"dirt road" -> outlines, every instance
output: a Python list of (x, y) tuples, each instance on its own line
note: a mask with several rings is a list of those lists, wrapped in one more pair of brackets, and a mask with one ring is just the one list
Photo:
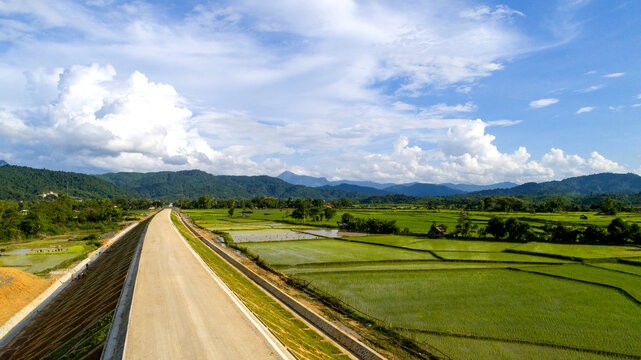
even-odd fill
[(213, 274), (191, 249), (172, 225), (169, 210), (164, 210), (151, 221), (144, 240), (134, 292), (124, 352), (124, 359), (275, 359), (292, 358), (282, 346), (229, 291), (218, 277)]

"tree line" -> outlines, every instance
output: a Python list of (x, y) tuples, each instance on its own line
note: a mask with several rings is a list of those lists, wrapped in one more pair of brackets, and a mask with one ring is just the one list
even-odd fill
[[(574, 244), (641, 244), (641, 226), (635, 223), (629, 223), (620, 218), (614, 218), (607, 227), (590, 224), (584, 227), (576, 227), (559, 224), (544, 224), (540, 231), (536, 231), (529, 223), (520, 219), (513, 217), (504, 218), (495, 216), (489, 219), (486, 227), (479, 227), (473, 223), (465, 216), (460, 216), (458, 223), (449, 236), (468, 238), (472, 237), (483, 238), (490, 236), (497, 240), (516, 242), (529, 242), (533, 241), (544, 242)], [(434, 233), (434, 229), (438, 226), (434, 223), (429, 233)]]
[(80, 229), (97, 228), (104, 228), (110, 224), (122, 221), (127, 215), (128, 210), (145, 209), (161, 203), (138, 199), (136, 200), (121, 199), (114, 201), (110, 199), (97, 199), (85, 201), (74, 200), (62, 195), (61, 197), (53, 200), (42, 200), (27, 202), (6, 201), (0, 200), (0, 242), (32, 238), (42, 235), (56, 235)]

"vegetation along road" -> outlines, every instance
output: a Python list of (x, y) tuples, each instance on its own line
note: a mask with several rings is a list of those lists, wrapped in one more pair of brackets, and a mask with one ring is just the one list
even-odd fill
[(145, 236), (133, 298), (124, 354), (126, 359), (215, 359), (278, 359), (289, 358), (288, 352), (254, 317), (235, 297), (215, 274), (210, 271), (175, 229), (170, 220), (170, 210), (164, 210), (152, 220)]

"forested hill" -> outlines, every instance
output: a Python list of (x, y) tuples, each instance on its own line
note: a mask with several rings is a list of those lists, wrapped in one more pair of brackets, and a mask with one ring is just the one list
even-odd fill
[(252, 198), (256, 196), (267, 196), (281, 198), (296, 198), (305, 197), (333, 199), (343, 197), (355, 198), (367, 196), (363, 193), (329, 188), (315, 188), (298, 185), (293, 185), (279, 179), (267, 176), (215, 176), (199, 170), (187, 170), (189, 171), (142, 173), (110, 173), (99, 176), (118, 186), (146, 198), (165, 199), (196, 198), (205, 194), (213, 195), (217, 198)]
[[(387, 189), (381, 190), (352, 185), (328, 186), (317, 188), (291, 184), (277, 178), (266, 176), (217, 176), (198, 170), (172, 172), (168, 171), (148, 173), (110, 173), (102, 175), (88, 175), (78, 173), (37, 169), (21, 166), (5, 165), (0, 167), (0, 199), (28, 200), (36, 198), (39, 194), (53, 192), (86, 199), (95, 198), (110, 198), (133, 197), (173, 200), (184, 198), (195, 198), (207, 194), (219, 199), (225, 198), (248, 199), (258, 196), (264, 196), (280, 198), (315, 198), (334, 199), (343, 197), (359, 198), (391, 192)], [(563, 180), (540, 183), (528, 183), (509, 189), (499, 189), (474, 192), (466, 195), (470, 196), (569, 195), (573, 194), (626, 193), (641, 193), (641, 176), (633, 174), (621, 174), (603, 173), (594, 175), (576, 177)], [(424, 193), (428, 190), (434, 196), (461, 195), (461, 191), (453, 190), (440, 185), (415, 184), (411, 186), (406, 185), (398, 192), (413, 196)]]
[(80, 197), (85, 199), (98, 198), (111, 198), (134, 197), (135, 195), (105, 180), (95, 176), (71, 172), (55, 171), (18, 166), (5, 165), (0, 167), (0, 199), (28, 200), (35, 199), (39, 194), (53, 192), (67, 195), (73, 197)]
[(495, 196), (537, 195), (586, 194), (611, 193), (636, 193), (641, 192), (641, 176), (631, 173), (625, 174), (602, 173), (598, 174), (568, 178), (560, 181), (554, 181), (538, 183), (527, 183), (508, 189), (500, 189), (481, 191), (468, 194), (468, 195)]

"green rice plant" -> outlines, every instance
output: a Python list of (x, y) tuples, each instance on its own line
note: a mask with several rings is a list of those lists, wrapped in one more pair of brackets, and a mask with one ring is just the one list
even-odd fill
[(368, 236), (353, 238), (355, 240), (377, 244), (392, 245), (411, 249), (428, 250), (472, 251), (499, 252), (512, 247), (522, 245), (519, 243), (484, 241), (445, 239), (431, 239), (424, 237), (394, 235), (372, 235)]
[(596, 263), (591, 265), (594, 266), (603, 268), (622, 272), (641, 276), (641, 266), (632, 265), (619, 263)]
[(577, 264), (571, 264), (560, 266), (545, 266), (528, 268), (524, 270), (565, 277), (582, 281), (591, 282), (620, 288), (635, 298), (641, 303), (641, 277), (596, 267)]
[(257, 243), (246, 243), (242, 245), (274, 266), (316, 263), (330, 263), (397, 260), (437, 260), (434, 256), (426, 252), (418, 252), (409, 250), (389, 248), (374, 245), (348, 242), (337, 240), (302, 240), (298, 241), (265, 242)]
[(381, 319), (392, 327), (434, 331), (454, 334), (492, 337), (515, 341), (519, 340), (616, 352), (641, 356), (641, 342), (635, 340), (641, 332), (641, 307), (614, 290), (588, 284), (521, 272), (499, 269), (478, 269), (480, 270), (357, 272), (346, 273), (298, 274), (297, 278), (309, 283), (313, 287), (337, 297), (348, 304), (373, 317)]
[(521, 254), (497, 252), (470, 252), (448, 251), (435, 251), (434, 253), (444, 259), (451, 260), (485, 261), (497, 261), (533, 263), (565, 263), (566, 261), (552, 258)]
[(593, 245), (556, 244), (550, 243), (533, 242), (513, 247), (514, 250), (525, 251), (536, 253), (558, 255), (574, 257), (587, 259), (594, 258), (619, 258), (632, 257), (641, 255), (641, 248), (630, 246)]
[(323, 264), (310, 264), (305, 266), (280, 268), (280, 271), (287, 275), (292, 275), (306, 273), (346, 272), (366, 272), (389, 271), (414, 271), (437, 270), (473, 269), (492, 268), (505, 268), (514, 265), (512, 264), (482, 262), (484, 263), (458, 262), (426, 261), (418, 262), (409, 261), (405, 262), (387, 262), (384, 261), (380, 262), (369, 262), (357, 264), (349, 263), (341, 263), (329, 265)]
[(454, 359), (502, 360), (523, 359), (556, 360), (560, 359), (569, 360), (583, 360), (587, 359), (600, 360), (612, 360), (619, 359), (622, 357), (596, 354), (582, 351), (563, 349), (544, 346), (474, 339), (427, 334), (418, 332), (407, 332), (403, 334), (410, 337), (420, 342), (429, 344), (448, 356)]

